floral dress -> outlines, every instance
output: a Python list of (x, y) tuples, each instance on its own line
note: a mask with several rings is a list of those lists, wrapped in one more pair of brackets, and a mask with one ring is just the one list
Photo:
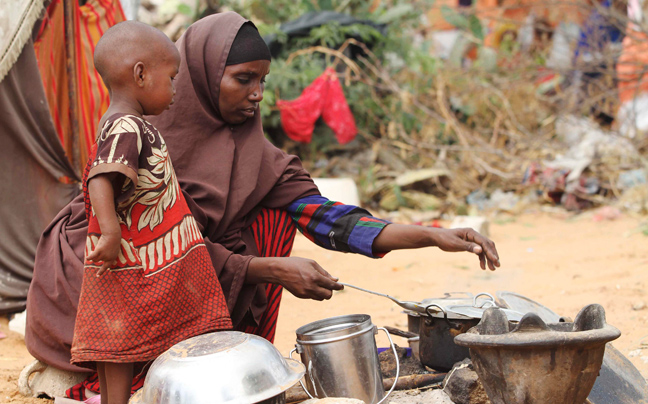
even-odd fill
[(87, 192), (87, 182), (96, 175), (115, 172), (123, 174), (125, 178), (121, 191), (115, 193), (116, 214), (121, 228), (121, 247), (116, 264), (100, 278), (95, 276), (101, 265), (86, 261), (83, 281), (72, 346), (72, 363), (88, 367), (94, 361), (117, 362), (139, 362), (151, 360), (179, 341), (210, 331), (228, 329), (232, 326), (225, 299), (199, 228), (187, 205), (178, 183), (164, 140), (155, 127), (144, 119), (130, 115), (115, 114), (106, 121), (95, 146), (96, 150), (89, 162), (84, 177), (84, 194), (89, 224), (85, 255), (93, 251), (99, 240), (101, 232)]

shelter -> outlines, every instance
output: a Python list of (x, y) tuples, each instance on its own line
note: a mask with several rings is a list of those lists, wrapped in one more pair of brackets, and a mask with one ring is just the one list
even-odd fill
[(0, 313), (23, 311), (31, 278), (36, 248), (41, 233), (60, 209), (80, 192), (79, 179), (95, 134), (97, 124), (109, 101), (108, 94), (92, 64), (94, 46), (104, 31), (112, 25), (125, 19), (118, 0), (90, 0), (81, 4), (74, 0), (5, 0), (0, 3), (0, 168), (2, 175), (0, 194)]

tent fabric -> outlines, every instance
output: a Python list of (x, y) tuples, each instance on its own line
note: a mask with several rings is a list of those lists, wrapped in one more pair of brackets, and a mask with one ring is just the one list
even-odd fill
[[(27, 293), (32, 277), (36, 247), (42, 231), (61, 209), (80, 192), (77, 173), (81, 171), (94, 140), (97, 125), (109, 102), (109, 95), (94, 68), (92, 59), (95, 45), (105, 30), (116, 23), (125, 20), (119, 0), (90, 0), (82, 7), (74, 0), (74, 44), (76, 48), (76, 84), (77, 92), (80, 154), (75, 168), (69, 161), (73, 149), (70, 133), (68, 77), (67, 73), (63, 0), (53, 0), (48, 6), (41, 24), (33, 27), (38, 17), (42, 17), (44, 4), (43, 0), (2, 0), (0, 7), (0, 32), (8, 26), (15, 28), (12, 38), (22, 37), (24, 32), (28, 32), (23, 50), (0, 84), (0, 168), (3, 174), (0, 192), (0, 297), (0, 314), (24, 310)], [(19, 31), (13, 21), (10, 25), (4, 18), (18, 16), (11, 7), (21, 10), (31, 10), (36, 17), (32, 20), (28, 12), (22, 12), (24, 23)], [(2, 52), (0, 62), (0, 74), (6, 59)], [(5, 35), (0, 35), (0, 45), (5, 46)], [(31, 42), (34, 31), (37, 40)]]
[(45, 0), (2, 0), (0, 7), (0, 83), (19, 57), (24, 46), (31, 38), (32, 28), (41, 15), (44, 6)]
[[(79, 154), (75, 168), (76, 173), (82, 172), (95, 139), (98, 123), (109, 104), (109, 94), (94, 67), (93, 60), (94, 49), (98, 40), (109, 27), (125, 19), (119, 0), (91, 0), (79, 7), (77, 0), (73, 2), (75, 8), (74, 17), (74, 36), (76, 51), (76, 87), (78, 104), (76, 117), (79, 131)], [(69, 84), (66, 64), (67, 54), (65, 35), (63, 0), (53, 0), (48, 8), (35, 44), (35, 49), (50, 110), (58, 135), (68, 157), (72, 160), (74, 150), (69, 112)]]
[(58, 178), (75, 176), (60, 143), (49, 112), (44, 91), (39, 79), (40, 75), (31, 37), (14, 65), (0, 84), (0, 170), (3, 174), (0, 191), (0, 275), (0, 314), (24, 310), (27, 293), (32, 275), (36, 247), (42, 231), (50, 221), (79, 191), (78, 185), (61, 183)]

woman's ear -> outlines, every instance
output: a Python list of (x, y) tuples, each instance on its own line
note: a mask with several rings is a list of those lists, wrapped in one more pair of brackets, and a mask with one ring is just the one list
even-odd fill
[(133, 76), (134, 80), (139, 87), (144, 87), (144, 81), (146, 73), (145, 65), (141, 62), (138, 62), (134, 65), (133, 70)]

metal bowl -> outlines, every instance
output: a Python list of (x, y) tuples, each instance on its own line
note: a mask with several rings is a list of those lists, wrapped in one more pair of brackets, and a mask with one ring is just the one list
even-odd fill
[(129, 404), (240, 404), (257, 403), (281, 394), (301, 379), (305, 372), (305, 368), (300, 362), (283, 357), (280, 353), (269, 341), (254, 335), (231, 331), (224, 331), (197, 336), (179, 343), (168, 350), (154, 361), (147, 375), (143, 388), (130, 400)]

